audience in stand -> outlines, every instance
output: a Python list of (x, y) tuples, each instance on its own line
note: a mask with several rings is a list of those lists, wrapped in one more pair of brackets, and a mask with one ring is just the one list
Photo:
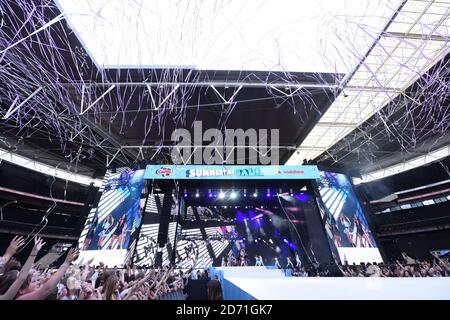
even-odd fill
[(414, 261), (417, 263), (411, 264), (401, 263), (397, 260), (395, 264), (371, 264), (369, 263), (365, 265), (355, 266), (339, 266), (344, 276), (353, 277), (446, 277), (450, 276), (450, 262), (446, 259), (437, 258), (431, 261)]

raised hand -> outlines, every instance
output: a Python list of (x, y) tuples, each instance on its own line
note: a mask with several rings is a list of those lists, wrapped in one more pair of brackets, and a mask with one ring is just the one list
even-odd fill
[(73, 248), (71, 248), (68, 253), (67, 255), (64, 263), (68, 263), (69, 264), (74, 260), (76, 259), (79, 253), (79, 251), (77, 249)]
[(17, 236), (15, 236), (12, 240), (7, 250), (7, 252), (11, 254), (11, 255), (15, 254), (20, 247), (24, 245), (25, 242), (22, 236), (21, 237)]
[(34, 245), (32, 250), (32, 254), (37, 254), (42, 248), (45, 244), (45, 242), (43, 242), (42, 238), (38, 237), (37, 236), (34, 240)]
[(87, 266), (91, 265), (94, 260), (94, 258), (91, 258), (91, 259), (87, 261), (86, 265), (89, 265)]

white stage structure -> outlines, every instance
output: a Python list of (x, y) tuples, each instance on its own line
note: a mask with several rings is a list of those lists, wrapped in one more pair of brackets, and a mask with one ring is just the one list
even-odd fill
[(268, 269), (264, 267), (222, 267), (215, 270), (223, 272), (224, 286), (229, 282), (257, 300), (414, 300), (418, 299), (429, 300), (450, 300), (450, 278), (441, 277), (425, 278), (410, 278), (350, 277), (285, 277), (281, 270), (273, 269)]

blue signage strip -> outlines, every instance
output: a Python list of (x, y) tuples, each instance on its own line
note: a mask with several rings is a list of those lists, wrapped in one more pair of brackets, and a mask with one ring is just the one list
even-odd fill
[(215, 179), (213, 180), (243, 179), (317, 179), (321, 177), (317, 166), (312, 165), (302, 166), (254, 166), (250, 165), (234, 166), (208, 165), (147, 165), (144, 176), (145, 179), (174, 179), (178, 180), (185, 179)]

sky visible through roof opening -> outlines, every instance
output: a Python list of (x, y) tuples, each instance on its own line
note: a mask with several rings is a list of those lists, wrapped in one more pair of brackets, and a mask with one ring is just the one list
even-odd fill
[(339, 0), (300, 1), (296, 0), (234, 1), (160, 1), (92, 0), (88, 1), (74, 0), (58, 0), (58, 5), (67, 16), (68, 21), (97, 65), (102, 68), (174, 68), (183, 67), (201, 70), (241, 70), (264, 71), (348, 73), (352, 71), (376, 40), (400, 4), (399, 0), (379, 0), (373, 1)]

